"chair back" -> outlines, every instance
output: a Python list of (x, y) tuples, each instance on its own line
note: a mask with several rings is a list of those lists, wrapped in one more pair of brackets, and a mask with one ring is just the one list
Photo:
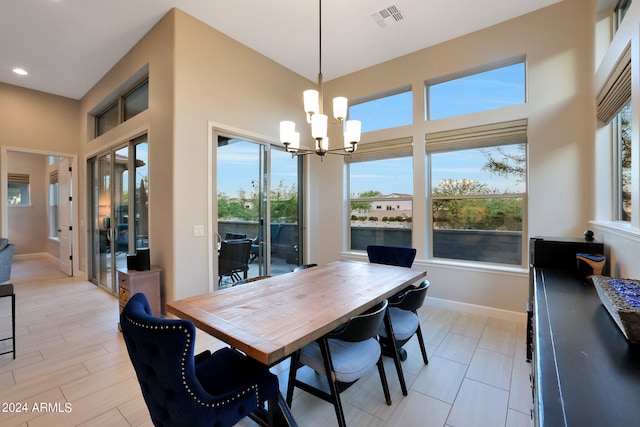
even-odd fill
[(292, 269), (294, 270), (291, 271), (295, 272), (310, 268), (315, 267), (319, 264), (313, 263), (308, 264), (300, 265)]
[(409, 310), (414, 312), (423, 305), (430, 283), (425, 279), (419, 286), (407, 288), (392, 298), (390, 302), (390, 307), (396, 307), (405, 310)]
[(378, 245), (369, 245), (367, 248), (367, 254), (370, 262), (373, 263), (390, 265), (404, 267), (411, 267), (416, 255), (416, 249), (409, 247), (390, 246)]
[(195, 337), (195, 328), (192, 322), (185, 320), (166, 319), (154, 317), (146, 297), (141, 293), (136, 293), (129, 300), (120, 316), (120, 323), (124, 340), (154, 425), (195, 425), (208, 414), (208, 421), (213, 425), (209, 409), (199, 401), (193, 392), (200, 396), (207, 395), (195, 375), (194, 349)]
[(221, 242), (221, 247), (219, 257), (219, 275), (229, 275), (234, 273), (248, 270), (249, 259), (252, 241), (249, 239), (236, 239), (232, 240), (225, 240)]
[(261, 280), (272, 277), (273, 276), (267, 275), (262, 275), (264, 276), (249, 277), (251, 278), (244, 279), (234, 282), (232, 286), (236, 286), (245, 284)]
[(242, 234), (230, 232), (226, 232), (225, 235), (225, 240), (233, 240), (244, 239), (247, 237), (246, 234)]
[(0, 239), (0, 283), (2, 283), (10, 280), (11, 273), (12, 259), (14, 254), (15, 246), (9, 243), (7, 239), (3, 238), (4, 239)]
[(343, 325), (337, 329), (327, 334), (327, 338), (338, 339), (343, 341), (354, 342), (363, 341), (378, 335), (378, 330), (382, 324), (389, 301), (385, 300), (365, 312), (350, 319)]

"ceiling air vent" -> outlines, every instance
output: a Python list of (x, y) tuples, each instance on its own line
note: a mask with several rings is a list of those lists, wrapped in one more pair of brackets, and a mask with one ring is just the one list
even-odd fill
[(405, 19), (401, 12), (396, 5), (392, 5), (371, 15), (372, 17), (380, 27), (385, 27), (389, 24), (397, 23)]

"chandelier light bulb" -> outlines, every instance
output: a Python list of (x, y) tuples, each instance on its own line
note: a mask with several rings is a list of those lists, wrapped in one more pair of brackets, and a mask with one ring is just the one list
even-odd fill
[(325, 114), (314, 114), (311, 118), (311, 129), (313, 138), (317, 140), (322, 139), (327, 137), (327, 127), (328, 119)]
[(348, 99), (345, 97), (335, 97), (333, 100), (333, 112), (334, 116), (337, 120), (341, 122), (347, 117), (348, 105)]
[(315, 114), (319, 112), (319, 90), (310, 89), (303, 92), (304, 104), (304, 110), (307, 114), (307, 120), (310, 124), (311, 117)]

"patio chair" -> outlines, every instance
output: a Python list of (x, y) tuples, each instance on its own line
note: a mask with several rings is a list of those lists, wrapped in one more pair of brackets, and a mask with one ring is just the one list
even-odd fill
[(219, 285), (224, 277), (229, 277), (233, 283), (243, 279), (247, 279), (249, 267), (249, 259), (251, 247), (252, 239), (239, 239), (237, 240), (225, 240), (221, 242), (221, 246), (218, 258), (219, 262), (218, 268), (219, 280)]

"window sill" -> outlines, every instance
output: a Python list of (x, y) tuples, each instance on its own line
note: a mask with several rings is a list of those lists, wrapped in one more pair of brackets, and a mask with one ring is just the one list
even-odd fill
[(8, 204), (8, 207), (11, 208), (31, 208), (34, 206), (30, 204)]
[(601, 232), (613, 234), (627, 239), (636, 242), (640, 242), (640, 229), (631, 226), (631, 224), (627, 222), (617, 221), (594, 221), (596, 220), (588, 222), (593, 225), (595, 229)]
[[(502, 265), (497, 264), (479, 263), (468, 261), (462, 261), (438, 259), (432, 259), (420, 260), (416, 259), (413, 266), (436, 267), (441, 267), (459, 270), (466, 270), (480, 272), (494, 272), (500, 274), (528, 275), (530, 270), (527, 267)], [(367, 253), (357, 251), (344, 251), (340, 254), (343, 259), (368, 262)]]

